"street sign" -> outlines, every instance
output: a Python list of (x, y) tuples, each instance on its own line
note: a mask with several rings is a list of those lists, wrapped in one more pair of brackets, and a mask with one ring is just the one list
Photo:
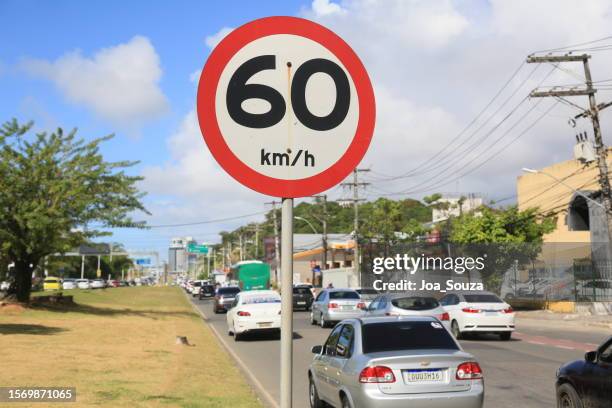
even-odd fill
[(268, 17), (251, 22), (236, 29), (226, 36), (212, 52), (207, 61), (200, 78), (197, 99), (197, 110), (200, 127), (210, 151), (221, 166), (235, 179), (249, 188), (271, 196), (290, 198), (312, 195), (328, 189), (343, 180), (359, 163), (368, 149), (374, 129), (375, 115), (375, 101), (372, 86), (365, 68), (353, 50), (339, 37), (327, 28), (307, 20), (293, 17)]
[(208, 254), (208, 247), (204, 245), (188, 244), (187, 248), (187, 252), (199, 254)]

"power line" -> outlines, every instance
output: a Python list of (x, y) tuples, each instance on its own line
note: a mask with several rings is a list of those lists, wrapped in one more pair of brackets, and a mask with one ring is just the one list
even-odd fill
[(146, 227), (151, 229), (156, 228), (161, 228), (180, 227), (209, 224), (220, 222), (229, 221), (246, 218), (252, 217), (258, 215), (262, 215), (267, 213), (267, 211), (260, 211), (254, 213), (246, 214), (238, 216), (223, 218), (194, 222), (177, 224), (150, 225)]

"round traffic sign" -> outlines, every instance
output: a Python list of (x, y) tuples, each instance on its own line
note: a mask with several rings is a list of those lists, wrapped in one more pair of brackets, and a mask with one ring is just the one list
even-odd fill
[(375, 118), (375, 101), (372, 86), (365, 68), (353, 50), (339, 37), (327, 28), (308, 20), (292, 17), (270, 17), (254, 21), (240, 27), (228, 34), (211, 53), (201, 74), (197, 98), (197, 110), (200, 127), (208, 147), (219, 164), (234, 178), (251, 189), (267, 195), (289, 198), (313, 195), (339, 183), (358, 165), (368, 148), (373, 134)]

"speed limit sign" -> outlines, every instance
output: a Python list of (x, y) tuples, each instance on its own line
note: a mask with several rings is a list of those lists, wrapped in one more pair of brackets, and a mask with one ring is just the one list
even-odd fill
[(204, 67), (198, 87), (197, 110), (200, 127), (208, 147), (219, 164), (234, 178), (249, 188), (268, 195), (289, 198), (307, 196), (326, 190), (343, 180), (358, 164), (368, 149), (373, 134), (375, 119), (375, 101), (372, 86), (365, 68), (353, 50), (339, 37), (327, 28), (305, 19), (290, 17), (268, 17), (251, 22), (233, 31), (214, 49)]

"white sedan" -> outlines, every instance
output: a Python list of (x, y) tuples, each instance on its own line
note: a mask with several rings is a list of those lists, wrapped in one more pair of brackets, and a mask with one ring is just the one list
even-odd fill
[(87, 279), (77, 279), (77, 287), (80, 289), (91, 289), (91, 285), (89, 280)]
[(62, 289), (67, 290), (72, 289), (76, 289), (77, 287), (77, 280), (75, 279), (71, 279), (67, 278), (62, 281)]
[(226, 315), (228, 329), (228, 333), (233, 336), (236, 341), (240, 340), (245, 333), (259, 331), (276, 331), (280, 332), (281, 318), (281, 300), (280, 296), (276, 291), (268, 290), (258, 290), (254, 291), (247, 291), (238, 293)]
[(449, 319), (451, 323), (451, 330), (454, 336), (459, 339), (466, 333), (494, 333), (499, 335), (502, 340), (510, 340), (512, 332), (515, 330), (515, 314), (511, 306), (503, 301), (496, 295), (490, 292), (480, 291), (469, 292), (450, 293), (445, 296), (439, 301), (443, 308), (449, 315)]

